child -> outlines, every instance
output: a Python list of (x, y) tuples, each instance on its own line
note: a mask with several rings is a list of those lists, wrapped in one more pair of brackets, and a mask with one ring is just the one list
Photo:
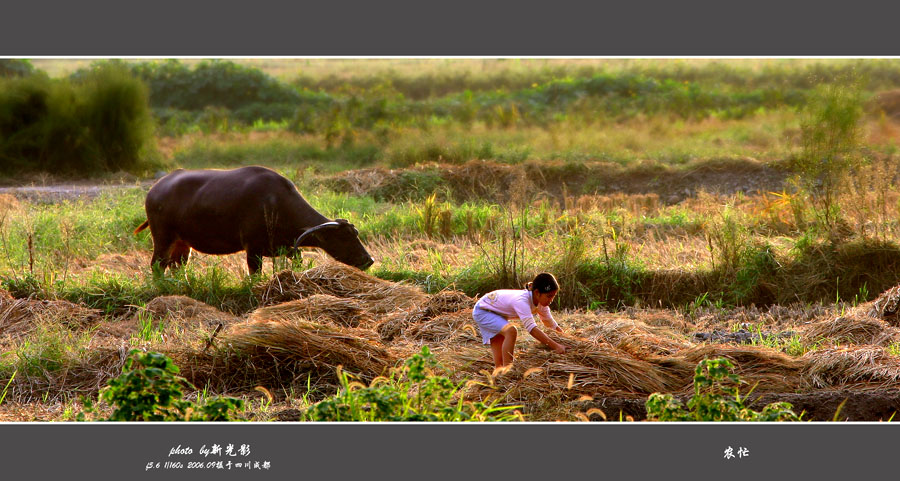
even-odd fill
[(481, 332), (484, 344), (490, 344), (496, 368), (511, 364), (513, 360), (513, 351), (518, 331), (507, 319), (519, 318), (526, 331), (539, 341), (560, 354), (565, 353), (565, 347), (551, 339), (535, 325), (534, 314), (538, 314), (546, 327), (563, 332), (551, 315), (549, 306), (560, 288), (556, 279), (551, 273), (541, 273), (526, 285), (524, 290), (502, 289), (491, 292), (480, 298), (473, 309), (473, 317)]

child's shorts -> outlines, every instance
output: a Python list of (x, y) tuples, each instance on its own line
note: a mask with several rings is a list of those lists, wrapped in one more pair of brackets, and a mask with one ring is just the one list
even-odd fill
[(476, 306), (473, 310), (473, 318), (481, 333), (483, 340), (483, 344), (490, 344), (490, 340), (500, 332), (500, 330), (509, 322), (506, 318), (496, 313)]

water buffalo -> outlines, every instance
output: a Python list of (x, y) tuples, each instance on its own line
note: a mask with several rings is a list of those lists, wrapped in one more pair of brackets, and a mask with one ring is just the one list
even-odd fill
[(150, 188), (145, 201), (147, 220), (135, 230), (136, 234), (149, 226), (154, 244), (151, 265), (157, 273), (187, 262), (192, 248), (202, 253), (222, 255), (246, 250), (248, 270), (252, 275), (261, 268), (263, 256), (273, 256), (286, 250), (296, 254), (298, 246), (319, 247), (340, 262), (362, 269), (368, 268), (374, 261), (358, 238), (358, 230), (345, 219), (330, 220), (314, 209), (301, 195), (290, 181), (271, 169), (258, 166), (249, 166), (230, 170), (177, 170), (163, 177)]

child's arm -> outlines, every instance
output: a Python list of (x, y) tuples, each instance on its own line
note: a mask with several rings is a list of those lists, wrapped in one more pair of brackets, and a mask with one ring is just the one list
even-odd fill
[(544, 325), (549, 329), (554, 330), (561, 333), (563, 332), (553, 317), (550, 310), (548, 306), (544, 306), (538, 309), (538, 313)]
[(535, 327), (530, 330), (529, 334), (542, 343), (546, 345), (552, 349), (558, 354), (562, 354), (566, 352), (566, 347), (559, 343), (553, 340), (539, 328), (535, 326)]
[(525, 330), (536, 339), (560, 354), (565, 353), (565, 347), (549, 338), (545, 333), (538, 328), (530, 311), (526, 306), (518, 304), (514, 306), (514, 307)]

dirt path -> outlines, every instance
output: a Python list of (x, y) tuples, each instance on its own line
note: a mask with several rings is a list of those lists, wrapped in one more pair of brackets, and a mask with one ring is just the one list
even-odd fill
[(85, 199), (95, 198), (105, 192), (141, 187), (145, 189), (152, 185), (152, 181), (143, 181), (139, 184), (132, 183), (114, 184), (70, 183), (47, 185), (33, 185), (0, 187), (0, 195), (6, 194), (11, 195), (19, 199), (42, 203), (56, 203), (68, 200)]

